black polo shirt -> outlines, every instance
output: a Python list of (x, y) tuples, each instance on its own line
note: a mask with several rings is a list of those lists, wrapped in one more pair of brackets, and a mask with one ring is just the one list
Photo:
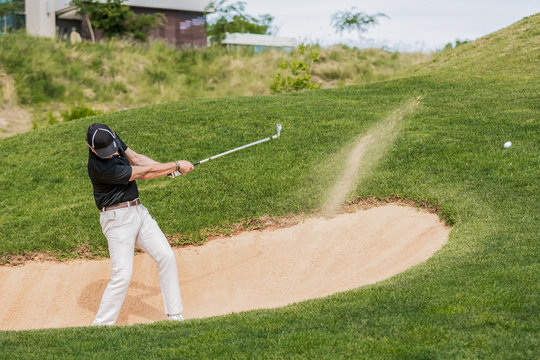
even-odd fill
[(99, 209), (119, 203), (134, 200), (139, 197), (137, 185), (135, 181), (129, 181), (132, 171), (129, 161), (125, 153), (127, 146), (117, 135), (118, 155), (113, 155), (112, 159), (101, 159), (89, 149), (88, 168), (88, 172), (93, 188), (93, 192), (96, 204)]

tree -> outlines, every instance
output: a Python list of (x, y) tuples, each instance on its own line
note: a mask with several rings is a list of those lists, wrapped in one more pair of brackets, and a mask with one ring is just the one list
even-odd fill
[(127, 25), (128, 31), (133, 37), (135, 39), (143, 41), (146, 41), (148, 36), (149, 31), (159, 26), (163, 25), (166, 18), (162, 13), (157, 13), (153, 14), (141, 14), (137, 16), (133, 16)]
[(3, 31), (6, 32), (8, 28), (7, 21), (7, 16), (11, 15), (12, 16), (18, 13), (23, 12), (24, 12), (24, 0), (14, 0), (12, 1), (0, 2), (0, 17), (4, 19), (3, 20), (4, 27)]
[(77, 14), (82, 16), (84, 22), (86, 22), (89, 31), (91, 36), (92, 43), (95, 43), (95, 38), (93, 30), (93, 27), (91, 22), (90, 17), (99, 5), (95, 1), (91, 0), (71, 0), (69, 4), (78, 7)]
[(207, 14), (211, 13), (215, 14), (215, 20), (210, 20), (208, 23), (207, 35), (209, 36), (211, 43), (221, 44), (226, 37), (227, 33), (242, 33), (265, 34), (271, 34), (271, 28), (274, 17), (268, 14), (259, 15), (259, 17), (254, 17), (245, 13), (246, 2), (240, 1), (228, 4), (228, 0), (220, 0), (218, 1), (213, 1), (206, 7), (205, 12)]
[(341, 34), (346, 31), (348, 32), (355, 31), (361, 36), (366, 31), (368, 27), (373, 26), (378, 24), (378, 18), (383, 17), (389, 18), (388, 16), (382, 13), (371, 15), (366, 14), (362, 12), (357, 11), (357, 7), (353, 7), (349, 10), (339, 11), (333, 14), (332, 17), (331, 23), (337, 33)]
[(70, 4), (78, 7), (78, 12), (87, 23), (93, 43), (95, 40), (92, 24), (97, 28), (102, 29), (107, 37), (122, 36), (120, 35), (131, 34), (134, 38), (145, 41), (149, 30), (163, 24), (164, 14), (152, 14), (135, 15), (128, 6), (122, 4), (126, 0), (107, 0), (104, 4), (94, 0), (71, 0)]

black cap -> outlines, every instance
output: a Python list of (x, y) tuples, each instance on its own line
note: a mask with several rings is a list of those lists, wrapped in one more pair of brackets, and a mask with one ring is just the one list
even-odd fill
[(97, 154), (101, 158), (106, 158), (111, 156), (118, 151), (116, 139), (116, 134), (106, 125), (98, 123), (94, 123), (88, 127), (86, 138), (87, 143)]

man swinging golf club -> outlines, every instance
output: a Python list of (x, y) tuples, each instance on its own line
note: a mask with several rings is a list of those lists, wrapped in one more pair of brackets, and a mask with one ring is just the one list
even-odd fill
[(182, 321), (182, 304), (175, 256), (166, 238), (155, 221), (140, 201), (136, 181), (157, 178), (168, 175), (172, 177), (190, 172), (194, 168), (190, 162), (181, 160), (167, 163), (160, 163), (130, 149), (107, 125), (95, 123), (88, 127), (86, 141), (89, 147), (88, 172), (92, 183), (95, 202), (101, 212), (100, 221), (103, 233), (107, 238), (112, 268), (112, 276), (103, 294), (93, 325), (112, 325), (116, 322), (127, 292), (132, 274), (135, 243), (144, 251), (151, 256), (157, 265), (165, 313), (169, 320)]
[(87, 130), (86, 141), (89, 147), (88, 172), (93, 186), (96, 205), (101, 210), (100, 221), (102, 230), (108, 241), (112, 270), (111, 279), (105, 290), (93, 325), (114, 325), (118, 316), (127, 292), (132, 273), (135, 243), (153, 258), (157, 265), (165, 312), (169, 320), (182, 321), (182, 308), (176, 263), (173, 251), (157, 223), (149, 214), (147, 209), (140, 203), (136, 181), (167, 176), (173, 178), (193, 170), (194, 166), (258, 144), (279, 138), (282, 128), (280, 124), (276, 124), (277, 134), (204, 159), (193, 164), (184, 160), (167, 163), (160, 163), (130, 149), (106, 124), (93, 123)]

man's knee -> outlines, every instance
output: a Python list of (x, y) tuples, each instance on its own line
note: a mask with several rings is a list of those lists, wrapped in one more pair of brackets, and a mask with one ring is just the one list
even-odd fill
[(159, 260), (157, 260), (159, 267), (168, 267), (172, 266), (176, 267), (176, 260), (175, 255), (172, 249), (169, 249), (163, 253), (159, 258)]
[(113, 275), (111, 277), (111, 283), (118, 287), (127, 287), (129, 286), (132, 274), (132, 271), (123, 269), (121, 270), (114, 271)]
[(174, 253), (172, 249), (168, 250), (170, 251), (167, 251), (164, 257), (164, 261), (168, 263), (174, 263), (176, 262), (176, 258)]

